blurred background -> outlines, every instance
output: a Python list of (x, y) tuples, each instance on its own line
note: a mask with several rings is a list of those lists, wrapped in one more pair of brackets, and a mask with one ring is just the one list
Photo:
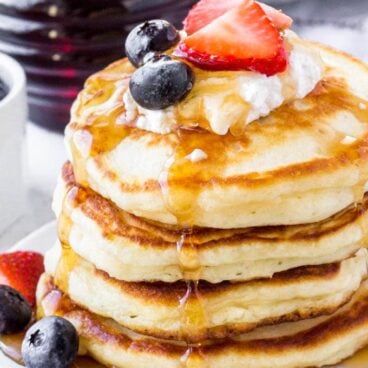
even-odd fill
[[(188, 10), (197, 0), (0, 0), (0, 51), (13, 57), (20, 62), (26, 71), (29, 112), (29, 122), (26, 129), (25, 150), (27, 205), (21, 216), (9, 227), (0, 233), (0, 247), (8, 247), (28, 233), (54, 218), (50, 208), (52, 193), (60, 167), (66, 159), (63, 143), (62, 132), (69, 118), (69, 108), (87, 76), (114, 60), (123, 56), (123, 39), (135, 25), (146, 19), (165, 18), (179, 27)], [(294, 30), (304, 37), (331, 45), (368, 61), (368, 0), (291, 0), (269, 1), (265, 2), (282, 9), (294, 19)]]

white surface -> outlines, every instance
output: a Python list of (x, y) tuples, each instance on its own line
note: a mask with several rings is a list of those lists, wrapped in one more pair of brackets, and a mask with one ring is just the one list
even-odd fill
[(53, 191), (62, 165), (67, 159), (64, 147), (62, 135), (50, 132), (33, 124), (27, 124), (26, 143), (26, 153), (24, 156), (26, 169), (26, 182), (27, 194), (23, 214), (17, 221), (0, 233), (0, 252), (12, 246), (17, 241), (47, 222), (55, 218), (51, 209), (51, 203)]
[[(17, 244), (14, 247), (11, 251), (20, 250), (31, 250), (39, 252), (43, 254), (52, 246), (55, 241), (56, 237), (56, 225), (55, 220), (45, 225), (39, 229), (22, 240)], [(17, 368), (22, 367), (12, 361), (6, 357), (0, 352), (0, 368)]]
[(349, 53), (367, 61), (368, 59), (368, 50), (367, 46), (368, 40), (368, 18), (363, 26), (361, 32), (355, 29), (343, 28), (329, 24), (319, 25), (311, 27), (305, 27), (304, 32), (303, 31), (305, 38), (318, 41)]
[(360, 58), (368, 61), (368, 50), (367, 46), (368, 38), (368, 0), (307, 0), (303, 1), (290, 1), (290, 3), (283, 4), (278, 1), (272, 1), (278, 3), (283, 10), (294, 19), (294, 24), (293, 29), (305, 38), (318, 41), (345, 51)]
[(57, 237), (57, 230), (56, 221), (51, 221), (30, 234), (17, 243), (10, 251), (26, 250), (30, 250), (38, 252), (44, 254), (53, 246)]
[(28, 173), (27, 177), (28, 187), (35, 188), (44, 193), (51, 196), (56, 185), (58, 175), (62, 166), (67, 159), (67, 155), (64, 146), (64, 142), (63, 135), (54, 132), (48, 131), (34, 124), (30, 123), (27, 126), (27, 148), (26, 161), (28, 168)]
[(0, 54), (0, 80), (3, 80), (8, 87), (9, 91), (6, 97), (0, 101), (0, 209), (0, 232), (17, 219), (23, 211), (25, 190), (24, 189), (22, 160), (24, 156), (22, 152), (24, 132), (27, 114), (27, 107), (25, 85), (25, 75), (20, 65), (13, 59), (1, 53)]

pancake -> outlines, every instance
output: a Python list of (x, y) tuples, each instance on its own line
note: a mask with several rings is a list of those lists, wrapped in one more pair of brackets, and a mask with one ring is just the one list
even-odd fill
[(349, 303), (331, 316), (260, 328), (240, 338), (214, 342), (209, 341), (199, 345), (188, 346), (172, 342), (150, 338), (125, 329), (108, 319), (98, 316), (78, 306), (54, 287), (52, 279), (45, 274), (41, 279), (38, 289), (39, 316), (50, 315), (60, 315), (72, 322), (76, 327), (81, 337), (80, 344), (80, 353), (90, 355), (103, 364), (120, 368), (146, 368), (154, 366), (161, 366), (167, 368), (208, 368), (238, 368), (242, 366), (249, 368), (297, 368), (321, 366), (335, 364), (348, 357), (368, 343), (368, 285), (366, 281)]
[(162, 283), (142, 283), (123, 282), (112, 278), (75, 254), (71, 249), (64, 246), (60, 258), (58, 251), (52, 250), (46, 257), (46, 271), (54, 277), (56, 286), (79, 305), (98, 315), (113, 319), (121, 325), (140, 333), (161, 338), (197, 342), (214, 338), (225, 338), (252, 330), (258, 326), (310, 318), (324, 314), (331, 314), (348, 301), (367, 275), (367, 250), (362, 250), (356, 255), (339, 263), (318, 266), (304, 267), (277, 274), (271, 279), (260, 280), (251, 282), (210, 284), (206, 282), (193, 283), (177, 282), (172, 284)]
[(174, 282), (182, 279), (193, 280), (200, 279), (215, 283), (227, 280), (247, 280), (263, 277), (270, 277), (275, 273), (302, 266), (337, 262), (353, 254), (366, 245), (368, 195), (360, 205), (354, 205), (324, 221), (308, 225), (230, 229), (225, 230), (206, 228), (181, 229), (177, 227), (146, 221), (119, 209), (116, 205), (91, 190), (76, 185), (71, 164), (66, 164), (63, 169), (63, 175), (55, 195), (54, 209), (59, 217), (59, 234), (62, 242), (71, 246), (76, 253), (113, 277), (125, 281), (157, 281)]
[[(123, 98), (133, 69), (126, 59), (121, 60), (89, 78), (73, 107), (71, 121), (66, 130), (66, 141), (76, 173), (77, 181), (116, 203), (118, 207), (132, 214), (163, 223), (218, 228), (244, 228), (258, 226), (304, 224), (322, 221), (361, 199), (367, 188), (368, 174), (368, 142), (367, 138), (368, 106), (368, 69), (365, 64), (347, 55), (318, 44), (300, 40), (304, 46), (320, 53), (326, 66), (323, 79), (307, 97), (284, 105), (264, 118), (249, 124), (241, 135), (235, 136), (231, 134), (221, 136), (199, 128), (178, 127), (176, 131), (166, 134), (158, 134), (124, 125), (125, 108)], [(203, 150), (208, 158), (194, 162), (188, 158), (195, 149)], [(234, 76), (234, 72), (210, 72), (211, 77), (216, 78)]]

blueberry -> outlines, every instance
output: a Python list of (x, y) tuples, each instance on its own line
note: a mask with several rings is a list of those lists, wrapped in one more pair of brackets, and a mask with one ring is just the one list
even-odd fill
[(147, 21), (135, 27), (129, 34), (125, 43), (125, 49), (127, 57), (134, 66), (139, 67), (149, 60), (151, 56), (163, 51), (167, 50), (175, 45), (179, 41), (180, 37), (178, 32), (175, 27), (165, 20), (150, 20), (152, 21)]
[(27, 325), (30, 321), (32, 316), (32, 310), (30, 305), (24, 297), (16, 290), (8, 286), (0, 285), (0, 334), (11, 334), (19, 332), (23, 330)]
[(79, 340), (77, 332), (74, 326), (68, 321), (59, 317), (52, 316), (42, 319), (36, 323), (28, 330), (22, 345), (22, 355), (27, 368), (67, 368), (75, 359), (77, 355), (79, 344)]
[(172, 105), (184, 98), (188, 92), (193, 88), (193, 74), (189, 66), (182, 62), (173, 60), (166, 55), (161, 57), (157, 57), (140, 68), (133, 73), (130, 80), (130, 91), (133, 97), (138, 104), (147, 109), (154, 110), (160, 110)]

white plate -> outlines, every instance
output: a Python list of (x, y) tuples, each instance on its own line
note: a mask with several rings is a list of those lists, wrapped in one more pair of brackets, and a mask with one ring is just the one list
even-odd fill
[[(51, 248), (55, 241), (57, 232), (56, 231), (56, 220), (43, 226), (23, 239), (12, 248), (8, 251), (23, 250), (30, 250), (38, 252), (44, 254), (47, 250)], [(0, 352), (0, 368), (20, 368), (23, 367), (15, 363), (6, 357)]]

